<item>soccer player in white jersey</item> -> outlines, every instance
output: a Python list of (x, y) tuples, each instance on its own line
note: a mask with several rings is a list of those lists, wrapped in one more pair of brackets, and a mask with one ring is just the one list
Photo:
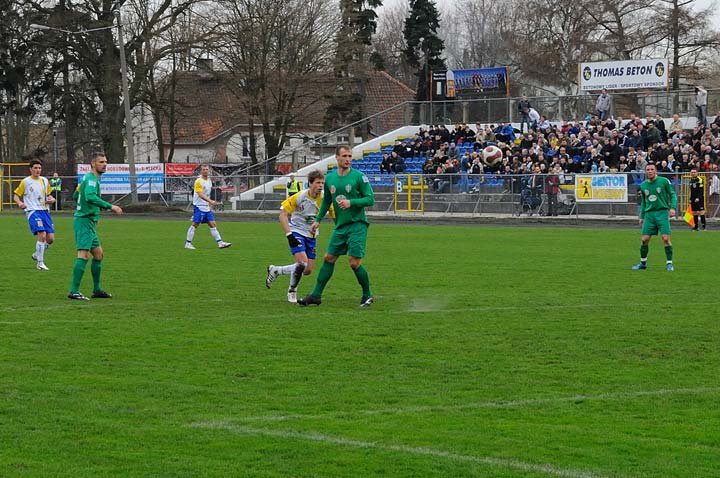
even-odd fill
[(31, 175), (23, 179), (15, 190), (13, 198), (16, 204), (25, 211), (32, 234), (36, 236), (36, 247), (32, 257), (37, 263), (35, 267), (39, 270), (49, 270), (44, 261), (44, 255), (47, 248), (54, 242), (55, 232), (48, 205), (54, 203), (55, 199), (51, 194), (51, 190), (47, 178), (41, 176), (42, 164), (39, 160), (32, 160), (29, 164)]
[[(283, 266), (270, 265), (267, 269), (266, 287), (270, 288), (276, 278), (280, 275), (291, 275), (290, 282), (287, 294), (288, 302), (297, 303), (297, 287), (303, 275), (310, 275), (314, 266), (316, 255), (316, 235), (310, 229), (322, 201), (324, 182), (324, 174), (316, 170), (308, 175), (308, 188), (302, 190), (286, 199), (281, 205), (281, 212), (279, 216), (279, 221), (288, 240), (290, 251), (295, 259), (295, 263)], [(331, 216), (334, 217), (334, 212), (330, 210)]]
[(186, 249), (195, 249), (192, 243), (197, 227), (203, 223), (208, 224), (212, 236), (218, 244), (218, 248), (226, 248), (231, 246), (231, 243), (223, 241), (219, 232), (217, 229), (214, 214), (211, 208), (219, 203), (211, 199), (212, 183), (209, 177), (210, 168), (207, 164), (201, 167), (201, 174), (196, 180), (194, 184), (193, 203), (193, 212), (192, 223), (187, 232), (185, 246)]

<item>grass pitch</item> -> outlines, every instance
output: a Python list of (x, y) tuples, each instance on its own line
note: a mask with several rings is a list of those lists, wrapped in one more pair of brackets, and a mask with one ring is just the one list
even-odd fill
[[(458, 227), (372, 224), (366, 262), (377, 301), (370, 309), (359, 309), (360, 289), (344, 258), (339, 261), (320, 307), (302, 308), (285, 302), (286, 277), (279, 278), (271, 290), (264, 288), (265, 266), (292, 262), (279, 224), (219, 221), (220, 231), (233, 248), (218, 251), (204, 225), (195, 236), (196, 251), (182, 249), (188, 221), (104, 218), (98, 228), (105, 251), (104, 286), (115, 298), (81, 303), (65, 299), (75, 253), (70, 217), (55, 218), (59, 236), (46, 257), (50, 272), (36, 271), (30, 258), (34, 245), (23, 216), (0, 216), (0, 241), (4, 249), (0, 294), (0, 476), (259, 477), (720, 477), (720, 301), (716, 292), (720, 258), (717, 232), (691, 233), (675, 222), (675, 273), (664, 271), (664, 254), (658, 238), (652, 239), (648, 271), (630, 271), (639, 253), (638, 229), (589, 229)], [(316, 274), (302, 279), (300, 294), (310, 291)], [(325, 224), (318, 250), (323, 253), (331, 227)], [(81, 290), (92, 292), (89, 266)]]

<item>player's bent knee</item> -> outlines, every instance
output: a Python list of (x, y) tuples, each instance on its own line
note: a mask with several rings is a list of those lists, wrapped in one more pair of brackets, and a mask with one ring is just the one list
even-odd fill
[(81, 259), (88, 260), (92, 257), (92, 254), (87, 250), (78, 250), (77, 253), (77, 257)]
[(326, 253), (324, 256), (324, 260), (325, 262), (334, 263), (337, 261), (338, 257), (338, 256), (331, 255)]
[(362, 259), (360, 258), (349, 257), (349, 263), (352, 269), (357, 269), (361, 266), (362, 262)]

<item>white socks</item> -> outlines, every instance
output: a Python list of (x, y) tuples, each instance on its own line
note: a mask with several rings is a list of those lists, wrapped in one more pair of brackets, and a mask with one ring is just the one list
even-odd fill
[(279, 275), (290, 275), (294, 272), (296, 265), (295, 263), (294, 263), (290, 265), (280, 266), (276, 266), (276, 271), (277, 271)]
[(218, 243), (222, 241), (219, 231), (218, 232), (217, 228), (210, 228), (210, 231), (212, 236)]
[(44, 263), (44, 253), (46, 249), (48, 246), (46, 242), (42, 242), (38, 241), (36, 243), (36, 249), (35, 253), (36, 257), (38, 263)]
[(194, 237), (196, 228), (191, 225), (188, 230), (186, 236), (186, 241), (191, 243)]

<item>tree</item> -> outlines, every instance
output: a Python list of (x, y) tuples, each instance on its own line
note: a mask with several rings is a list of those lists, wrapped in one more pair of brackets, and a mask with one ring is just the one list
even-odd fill
[(372, 38), (373, 53), (382, 58), (383, 69), (409, 86), (416, 87), (416, 81), (410, 81), (414, 74), (414, 69), (408, 65), (404, 52), (407, 47), (404, 36), (399, 33), (403, 31), (405, 21), (409, 11), (407, 3), (397, 3), (385, 7), (378, 19), (378, 24), (376, 33)]
[(306, 111), (314, 106), (322, 96), (322, 88), (318, 88), (319, 73), (328, 71), (332, 62), (333, 42), (337, 29), (330, 0), (289, 0), (282, 2), (274, 0), (221, 0), (222, 10), (218, 13), (228, 19), (220, 25), (218, 34), (211, 46), (217, 58), (226, 69), (234, 74), (235, 83), (229, 85), (240, 101), (247, 115), (252, 137), (256, 125), (261, 129), (265, 142), (267, 154), (271, 158), (277, 155), (284, 147), (290, 127), (301, 119)]
[(410, 10), (405, 22), (403, 34), (407, 44), (404, 56), (409, 65), (415, 68), (418, 79), (415, 97), (419, 100), (430, 100), (429, 83), (430, 71), (447, 69), (442, 56), (444, 45), (437, 32), (440, 25), (440, 16), (433, 0), (410, 0)]
[(513, 8), (514, 16), (508, 23), (513, 24), (513, 31), (504, 31), (499, 41), (503, 42), (501, 48), (508, 52), (516, 76), (515, 85), (522, 84), (530, 88), (542, 88), (553, 87), (572, 94), (577, 86), (578, 63), (591, 60), (593, 55), (597, 52), (602, 41), (596, 27), (578, 3), (558, 2), (551, 0), (529, 0), (522, 3), (522, 8)]
[(509, 35), (522, 34), (512, 22), (508, 21), (508, 16), (511, 12), (508, 7), (508, 2), (485, 0), (459, 0), (453, 9), (447, 13), (448, 21), (443, 23), (444, 27), (441, 31), (441, 35), (444, 41), (448, 64), (461, 69), (490, 67), (508, 64), (509, 60), (508, 50), (504, 43)]
[(720, 43), (720, 32), (713, 30), (711, 20), (714, 14), (713, 8), (708, 7), (699, 11), (694, 10), (695, 0), (660, 0), (656, 8), (658, 28), (667, 33), (667, 49), (672, 57), (670, 70), (672, 75), (672, 89), (677, 90), (681, 88), (680, 81), (681, 76), (692, 77), (697, 75), (698, 67), (704, 62), (708, 62), (710, 55), (716, 57)]
[(0, 0), (0, 8), (3, 12), (3, 20), (0, 24), (0, 161), (17, 161), (28, 152), (29, 145), (28, 141), (30, 124), (46, 102), (52, 82), (52, 71), (42, 50), (34, 46), (32, 39), (26, 33), (32, 20), (31, 11), (10, 0)]
[[(341, 19), (336, 38), (336, 50), (334, 64), (334, 74), (336, 82), (334, 90), (328, 94), (329, 105), (325, 119), (325, 127), (332, 130), (343, 124), (347, 124), (358, 120), (366, 115), (362, 109), (367, 79), (367, 73), (370, 68), (366, 54), (372, 38), (377, 28), (377, 15), (374, 9), (382, 5), (382, 0), (340, 0)], [(384, 67), (384, 62), (379, 52), (373, 52), (370, 57), (375, 66)]]
[[(179, 100), (176, 96), (179, 72), (189, 70), (193, 59), (193, 51), (199, 50), (208, 39), (213, 37), (217, 24), (196, 19), (205, 17), (207, 12), (193, 0), (184, 2), (175, 2), (174, 7), (157, 21), (155, 32), (151, 37), (145, 38), (143, 44), (136, 51), (136, 75), (141, 75), (144, 79), (139, 92), (139, 100), (149, 107), (152, 115), (160, 161), (173, 162), (176, 128), (180, 118), (177, 113)], [(134, 16), (141, 27), (148, 25), (153, 21), (153, 12), (146, 0), (138, 0)], [(165, 152), (165, 140), (163, 130), (167, 123), (169, 149)]]
[(579, 7), (589, 18), (589, 24), (596, 26), (601, 35), (601, 40), (595, 45), (605, 58), (620, 60), (628, 60), (641, 57), (653, 50), (656, 44), (662, 40), (666, 34), (655, 22), (653, 8), (658, 0), (608, 0), (601, 2), (584, 0)]
[[(56, 104), (52, 110), (55, 118), (65, 118), (68, 131), (73, 131), (74, 118), (68, 115), (67, 104), (84, 105), (82, 122), (88, 125), (89, 142), (101, 145), (112, 162), (124, 162), (125, 154), (123, 125), (125, 121), (120, 91), (119, 57), (120, 47), (125, 49), (130, 80), (130, 106), (134, 107), (141, 101), (141, 92), (147, 80), (147, 72), (155, 62), (163, 60), (165, 51), (161, 49), (150, 57), (142, 55), (143, 47), (173, 23), (166, 20), (176, 18), (168, 16), (173, 0), (161, 0), (157, 2), (147, 2), (143, 0), (128, 0), (72, 3), (62, 0), (50, 8), (45, 3), (28, 0), (35, 12), (36, 22), (55, 28), (76, 33), (66, 33), (54, 30), (43, 30), (39, 35), (38, 41), (63, 56), (61, 61), (88, 87), (80, 92), (81, 97), (69, 98), (68, 82), (64, 82), (63, 107)], [(126, 28), (129, 37), (123, 46), (118, 46), (116, 40), (117, 28), (105, 28), (115, 26), (116, 14), (121, 9), (131, 12), (148, 11), (144, 22), (133, 22), (138, 28), (134, 30)], [(175, 9), (188, 8), (195, 0), (175, 2)]]

